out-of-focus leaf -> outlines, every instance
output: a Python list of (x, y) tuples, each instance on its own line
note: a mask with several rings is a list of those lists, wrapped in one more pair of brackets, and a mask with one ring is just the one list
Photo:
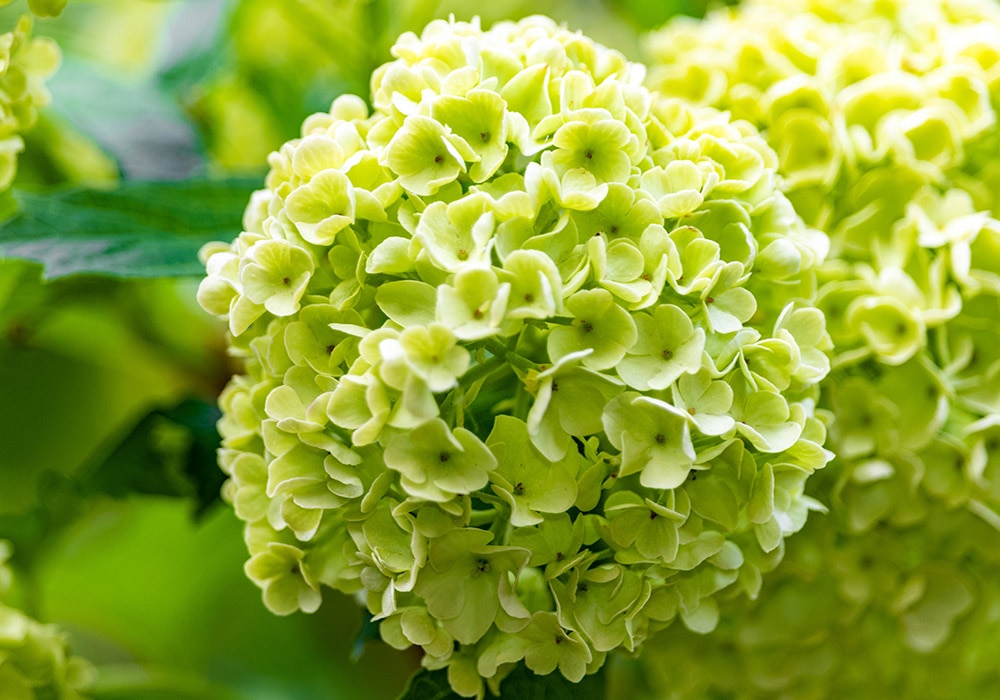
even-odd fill
[(529, 670), (523, 664), (519, 664), (502, 683), (500, 688), (502, 700), (603, 700), (606, 696), (606, 666), (596, 673), (585, 677), (578, 683), (571, 682), (558, 672), (540, 676)]
[(699, 18), (704, 17), (709, 8), (722, 4), (727, 5), (735, 5), (738, 0), (664, 0), (610, 0), (610, 4), (636, 26), (647, 31), (664, 24), (667, 20), (676, 15), (686, 15)]
[(46, 194), (17, 192), (18, 212), (0, 227), (0, 255), (43, 262), (45, 278), (86, 273), (130, 277), (171, 277), (203, 275), (203, 267), (196, 257), (200, 246), (212, 240), (231, 240), (240, 230), (243, 211), (251, 193), (261, 182), (253, 177), (221, 180), (195, 179), (176, 182), (129, 182), (112, 191), (76, 189)]
[(215, 426), (220, 414), (215, 406), (200, 400), (189, 399), (170, 409), (153, 411), (143, 418), (132, 431), (86, 479), (86, 485), (90, 489), (116, 497), (123, 497), (132, 492), (195, 498), (198, 515), (219, 499), (219, 492), (225, 477), (216, 464), (216, 450), (220, 441)]
[(452, 691), (447, 679), (447, 672), (443, 670), (430, 671), (422, 669), (412, 676), (399, 700), (460, 700), (459, 696)]
[(125, 178), (137, 180), (170, 180), (183, 178), (201, 171), (204, 167), (203, 146), (197, 133), (171, 95), (159, 86), (155, 76), (116, 77), (107, 70), (87, 60), (67, 54), (59, 71), (48, 84), (54, 96), (52, 109), (56, 114), (95, 141), (118, 163)]
[(0, 539), (8, 540), (14, 544), (15, 562), (21, 569), (31, 570), (37, 557), (42, 556), (51, 536), (75, 521), (84, 507), (84, 500), (78, 486), (71, 478), (54, 471), (45, 471), (36, 478), (37, 501), (31, 509), (22, 513), (0, 513)]
[(355, 638), (350, 658), (352, 662), (356, 662), (360, 660), (365, 650), (367, 643), (371, 641), (381, 641), (379, 630), (380, 623), (366, 610), (362, 609), (363, 618), (361, 628)]

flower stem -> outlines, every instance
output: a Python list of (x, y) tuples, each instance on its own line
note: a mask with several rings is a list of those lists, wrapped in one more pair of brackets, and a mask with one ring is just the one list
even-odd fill
[(485, 339), (484, 347), (492, 354), (512, 366), (525, 372), (532, 370), (537, 370), (539, 366), (525, 357), (509, 349), (502, 343), (494, 338)]
[(498, 369), (504, 366), (505, 362), (503, 357), (495, 355), (476, 365), (466, 372), (461, 378), (462, 385), (467, 386), (471, 386), (477, 381), (488, 376)]
[(470, 518), (469, 525), (474, 527), (478, 527), (484, 525), (492, 523), (497, 516), (497, 508), (488, 508), (490, 509), (476, 511), (472, 511)]

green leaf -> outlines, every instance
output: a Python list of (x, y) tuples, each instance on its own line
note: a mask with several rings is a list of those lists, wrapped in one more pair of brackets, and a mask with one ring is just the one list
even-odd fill
[(514, 671), (504, 680), (500, 687), (502, 700), (603, 700), (606, 696), (606, 665), (597, 673), (586, 676), (577, 684), (568, 680), (558, 672), (543, 676), (536, 675), (522, 664), (518, 664)]
[(686, 15), (700, 18), (704, 17), (710, 6), (719, 4), (730, 5), (736, 4), (737, 0), (722, 0), (722, 3), (711, 3), (707, 0), (619, 0), (613, 4), (616, 10), (628, 20), (646, 32), (651, 27), (659, 26), (675, 15)]
[(220, 490), (226, 475), (217, 467), (216, 454), (219, 438), (215, 425), (220, 413), (215, 406), (204, 401), (189, 399), (170, 409), (153, 411), (144, 417), (124, 440), (85, 479), (86, 489), (122, 498), (132, 492), (191, 498), (197, 503), (196, 515), (200, 516), (220, 498)]
[(380, 621), (374, 620), (372, 615), (367, 610), (362, 609), (363, 618), (361, 627), (355, 638), (350, 657), (351, 661), (355, 663), (359, 661), (364, 653), (367, 643), (371, 641), (377, 642), (381, 642), (380, 629)]
[(17, 213), (0, 226), (0, 256), (36, 260), (45, 266), (44, 277), (51, 278), (83, 273), (142, 278), (190, 276), (201, 276), (205, 270), (196, 255), (203, 243), (218, 240), (230, 240), (242, 230), (242, 214), (252, 191), (262, 183), (254, 178), (235, 178), (224, 180), (195, 179), (170, 182), (128, 182), (111, 191), (76, 189), (47, 193), (16, 192)]
[(422, 669), (412, 676), (399, 700), (460, 700), (460, 696), (453, 692), (447, 680), (447, 672), (443, 670), (430, 671)]

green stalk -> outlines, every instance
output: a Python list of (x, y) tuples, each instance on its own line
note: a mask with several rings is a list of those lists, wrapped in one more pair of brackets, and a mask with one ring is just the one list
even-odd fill
[(509, 349), (502, 343), (494, 338), (488, 338), (484, 343), (484, 347), (492, 354), (496, 357), (502, 358), (503, 361), (520, 370), (527, 372), (531, 370), (538, 370), (539, 365), (535, 363), (523, 356)]

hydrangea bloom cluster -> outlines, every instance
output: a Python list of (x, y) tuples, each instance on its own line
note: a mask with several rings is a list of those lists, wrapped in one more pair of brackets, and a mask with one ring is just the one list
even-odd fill
[(821, 405), (828, 413), (832, 448), (839, 460), (811, 492), (834, 509), (832, 523), (814, 530), (812, 541), (821, 560), (846, 564), (832, 567), (841, 599), (855, 610), (876, 609), (896, 639), (923, 653), (939, 647), (979, 596), (981, 614), (996, 620), (988, 580), (996, 575), (996, 553), (983, 551), (980, 528), (969, 527), (970, 513), (987, 525), (987, 535), (995, 540), (1000, 524), (1000, 231), (997, 175), (1000, 159), (1000, 5), (983, 0), (885, 1), (751, 0), (738, 11), (714, 13), (702, 26), (679, 21), (654, 37), (652, 44), (657, 60), (650, 83), (667, 93), (722, 108), (757, 125), (778, 154), (782, 187), (807, 222), (830, 233), (831, 255), (820, 271), (819, 307), (825, 312), (834, 347), (833, 373), (825, 385)]
[(600, 667), (611, 650), (636, 650), (646, 637), (679, 618), (691, 629), (707, 633), (718, 621), (717, 595), (757, 594), (763, 576), (782, 556), (784, 537), (800, 529), (813, 502), (802, 495), (807, 476), (828, 462), (823, 424), (812, 415), (817, 383), (829, 370), (824, 316), (811, 303), (827, 240), (801, 222), (775, 184), (776, 157), (751, 126), (642, 88), (643, 69), (580, 35), (537, 17), (482, 30), (477, 23), (435, 21), (419, 36), (405, 33), (372, 79), (373, 112), (356, 96), (339, 97), (329, 113), (308, 117), (300, 137), (272, 155), (265, 189), (252, 198), (238, 239), (202, 250), (209, 272), (198, 293), (205, 310), (228, 318), (232, 353), (246, 363), (221, 396), (225, 494), (246, 524), (247, 571), (274, 613), (317, 610), (324, 586), (362, 595), (390, 645), (423, 647), (425, 667), (447, 669), (452, 686), (463, 696), (481, 695), (521, 661), (539, 675), (558, 671), (574, 682)]
[(20, 134), (34, 125), (39, 107), (49, 104), (50, 96), (43, 83), (55, 71), (59, 63), (60, 55), (57, 45), (48, 38), (30, 38), (31, 20), (29, 16), (22, 16), (13, 31), (0, 35), (0, 191), (8, 189), (16, 172), (17, 156), (25, 147)]
[(6, 563), (12, 552), (8, 542), (0, 540), (0, 687), (5, 697), (28, 700), (43, 699), (66, 700), (81, 700), (85, 697), (82, 693), (93, 678), (93, 669), (86, 661), (70, 655), (64, 635), (53, 625), (43, 625), (4, 603), (12, 582), (12, 574)]

